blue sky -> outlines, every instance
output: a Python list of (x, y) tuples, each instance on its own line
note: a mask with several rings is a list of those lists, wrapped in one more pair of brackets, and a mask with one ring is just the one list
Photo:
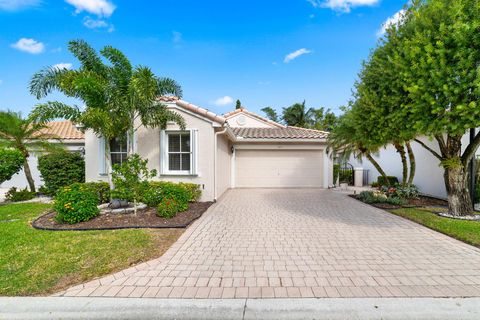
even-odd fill
[[(133, 63), (151, 67), (156, 74), (176, 79), (183, 87), (185, 100), (222, 114), (232, 109), (237, 98), (250, 110), (257, 112), (266, 105), (279, 109), (305, 99), (310, 107), (326, 107), (336, 111), (347, 102), (362, 61), (376, 44), (382, 25), (403, 7), (405, 0), (353, 0), (217, 1), (169, 0), (147, 1), (91, 0), (0, 0), (0, 105), (0, 109), (11, 109), (27, 114), (38, 101), (28, 93), (27, 86), (32, 74), (45, 66), (60, 64), (75, 68), (78, 64), (67, 49), (67, 42), (72, 39), (82, 38), (98, 49), (106, 45), (111, 45), (123, 51)], [(54, 93), (48, 100), (73, 101)]]

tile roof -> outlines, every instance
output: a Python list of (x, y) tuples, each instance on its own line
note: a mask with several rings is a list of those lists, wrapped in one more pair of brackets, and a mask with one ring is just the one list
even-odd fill
[(160, 96), (156, 98), (156, 101), (165, 102), (175, 102), (181, 99), (177, 98), (179, 97), (173, 96)]
[(218, 115), (208, 110), (182, 100), (177, 100), (175, 104), (189, 111), (193, 112), (202, 116), (212, 121), (219, 123), (223, 125), (226, 121), (227, 120), (223, 117)]
[(224, 114), (224, 116), (227, 120), (232, 117), (240, 113), (244, 113), (262, 121), (272, 125), (276, 127), (284, 128), (285, 126), (281, 124), (266, 118), (254, 113), (249, 111), (246, 109), (242, 107), (243, 108), (237, 109), (235, 110)]
[(64, 121), (55, 121), (46, 123), (47, 128), (42, 129), (42, 133), (53, 136), (52, 138), (63, 140), (84, 140), (84, 133), (77, 129), (73, 122), (66, 120)]
[(327, 132), (317, 130), (300, 128), (294, 127), (284, 127), (282, 128), (232, 128), (233, 132), (237, 137), (241, 137), (245, 139), (293, 139), (291, 140), (300, 139), (310, 139), (314, 140), (319, 139), (323, 139), (327, 138), (328, 134)]

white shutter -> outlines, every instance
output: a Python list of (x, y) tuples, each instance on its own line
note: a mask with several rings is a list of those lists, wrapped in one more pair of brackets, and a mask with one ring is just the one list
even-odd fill
[(165, 175), (168, 169), (167, 164), (168, 164), (167, 159), (168, 159), (167, 148), (167, 136), (165, 130), (161, 130), (160, 133), (160, 173)]
[(197, 144), (198, 138), (198, 130), (196, 129), (191, 129), (190, 131), (191, 155), (190, 159), (191, 161), (190, 170), (190, 174), (193, 175), (197, 175), (198, 171), (197, 169), (198, 165), (198, 142)]
[(104, 175), (107, 174), (106, 170), (106, 166), (105, 147), (105, 139), (102, 135), (100, 138), (99, 136), (99, 173), (100, 175)]

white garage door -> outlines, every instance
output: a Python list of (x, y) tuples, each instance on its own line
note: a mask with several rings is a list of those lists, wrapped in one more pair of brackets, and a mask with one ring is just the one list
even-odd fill
[(276, 188), (299, 187), (323, 187), (323, 158), (321, 150), (241, 150), (236, 150), (236, 164), (235, 187), (272, 187)]

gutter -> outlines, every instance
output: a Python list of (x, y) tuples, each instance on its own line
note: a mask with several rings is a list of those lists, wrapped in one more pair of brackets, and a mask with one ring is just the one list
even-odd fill
[(221, 131), (215, 132), (214, 141), (214, 202), (218, 201), (217, 200), (217, 154), (218, 136), (227, 132), (228, 128), (229, 127), (223, 127), (225, 128)]

